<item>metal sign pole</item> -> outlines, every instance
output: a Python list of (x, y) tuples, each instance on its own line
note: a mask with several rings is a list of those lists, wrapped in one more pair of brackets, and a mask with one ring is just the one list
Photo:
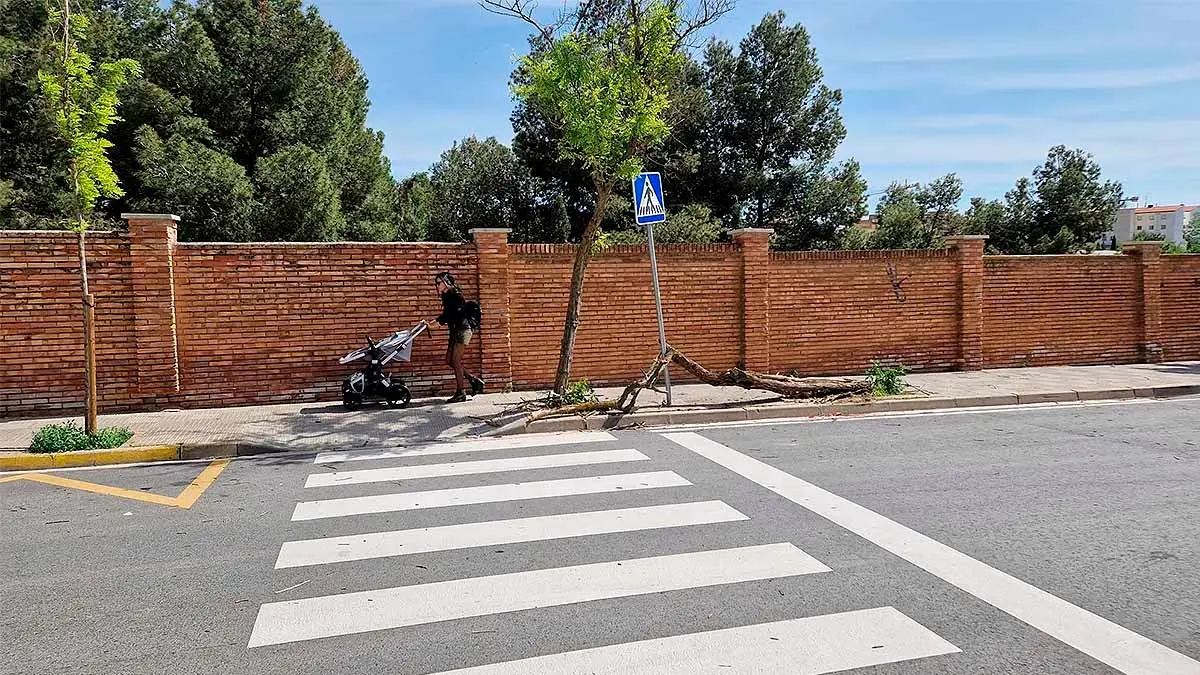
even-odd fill
[[(653, 289), (655, 297), (661, 354), (666, 354), (667, 347), (659, 281), (653, 232), (653, 224), (649, 223), (646, 226), (647, 230), (648, 242), (652, 271)], [(666, 404), (669, 408), (672, 404), (672, 398), (669, 361), (664, 370), (666, 393)]]

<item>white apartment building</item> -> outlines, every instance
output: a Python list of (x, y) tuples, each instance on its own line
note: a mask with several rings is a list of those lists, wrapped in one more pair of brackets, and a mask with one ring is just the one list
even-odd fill
[(1171, 206), (1150, 206), (1138, 208), (1125, 208), (1118, 211), (1113, 229), (1104, 235), (1104, 242), (1111, 242), (1114, 236), (1121, 242), (1131, 241), (1138, 233), (1161, 234), (1169, 242), (1184, 243), (1184, 229), (1190, 220), (1194, 212), (1200, 210), (1200, 206), (1179, 204)]

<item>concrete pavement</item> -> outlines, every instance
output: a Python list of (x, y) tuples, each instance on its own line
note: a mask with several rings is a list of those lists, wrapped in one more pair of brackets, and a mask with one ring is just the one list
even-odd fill
[[(1200, 393), (1200, 361), (1162, 364), (1031, 368), (968, 372), (913, 374), (905, 378), (911, 389), (908, 397), (859, 405), (823, 406), (785, 401), (770, 393), (692, 384), (674, 387), (674, 408), (662, 409), (663, 395), (648, 391), (639, 396), (639, 414), (621, 419), (592, 418), (592, 426), (652, 426), (670, 423), (706, 422), (896, 410), (1158, 396)], [(336, 403), (309, 403), (251, 407), (183, 410), (101, 416), (101, 426), (126, 426), (136, 433), (131, 445), (237, 443), (311, 450), (459, 439), (496, 432), (499, 426), (520, 419), (513, 407), (544, 395), (544, 391), (481, 395), (464, 404), (446, 405), (439, 399), (418, 400), (405, 410), (368, 408), (349, 414)], [(0, 421), (0, 451), (25, 450), (37, 427), (60, 419)], [(579, 417), (539, 422), (522, 431), (562, 431), (589, 426)], [(619, 387), (599, 390), (601, 396), (615, 398), (621, 393)]]
[[(1200, 433), (1195, 429), (1200, 399), (1172, 399), (890, 418), (770, 422), (696, 429), (511, 437), (409, 447), (348, 448), (320, 455), (289, 454), (234, 460), (190, 511), (19, 481), (0, 485), (6, 535), (1, 582), (4, 673), (385, 673), (487, 675), (526, 673), (780, 673), (870, 672), (875, 674), (1010, 673), (1189, 675), (1200, 671), (1200, 498)], [(77, 471), (70, 476), (135, 490), (175, 493), (201, 472), (202, 463)]]

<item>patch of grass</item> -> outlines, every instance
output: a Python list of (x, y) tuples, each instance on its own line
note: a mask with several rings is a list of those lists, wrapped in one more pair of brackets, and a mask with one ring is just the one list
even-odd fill
[(562, 398), (564, 405), (572, 405), (584, 403), (596, 400), (596, 396), (593, 388), (587, 379), (585, 378), (569, 384)]
[(116, 448), (122, 446), (132, 438), (133, 434), (129, 429), (118, 427), (110, 427), (98, 431), (93, 437), (94, 448), (99, 449), (107, 449)]
[(903, 377), (906, 373), (906, 369), (900, 364), (886, 366), (876, 360), (866, 374), (874, 396), (894, 396), (902, 394), (907, 389)]
[(41, 427), (35, 434), (29, 449), (32, 453), (57, 453), (99, 449), (109, 449), (119, 447), (132, 438), (133, 434), (129, 429), (114, 427), (103, 429), (89, 436), (84, 430), (73, 421), (69, 421), (65, 424), (52, 424)]

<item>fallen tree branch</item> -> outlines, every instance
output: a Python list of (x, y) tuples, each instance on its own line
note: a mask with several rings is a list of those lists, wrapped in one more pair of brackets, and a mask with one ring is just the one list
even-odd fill
[(616, 402), (596, 400), (538, 411), (529, 415), (524, 422), (526, 426), (538, 420), (550, 417), (616, 411), (620, 410)]
[(836, 399), (869, 392), (871, 386), (867, 381), (845, 378), (800, 378), (783, 375), (759, 373), (735, 367), (718, 373), (709, 370), (668, 345), (667, 351), (656, 358), (638, 381), (629, 384), (617, 400), (597, 400), (534, 411), (524, 421), (525, 426), (539, 420), (558, 416), (615, 413), (627, 414), (633, 412), (640, 392), (647, 389), (657, 391), (655, 384), (669, 363), (680, 367), (702, 382), (715, 386), (735, 386), (747, 389), (768, 391), (789, 399)]
[(716, 373), (705, 368), (676, 350), (669, 348), (672, 362), (686, 370), (702, 382), (715, 386), (738, 386), (746, 389), (770, 391), (786, 398), (801, 399), (808, 399), (847, 394), (867, 393), (871, 387), (867, 381), (842, 378), (794, 378), (776, 375), (766, 375), (738, 368), (734, 368)]

